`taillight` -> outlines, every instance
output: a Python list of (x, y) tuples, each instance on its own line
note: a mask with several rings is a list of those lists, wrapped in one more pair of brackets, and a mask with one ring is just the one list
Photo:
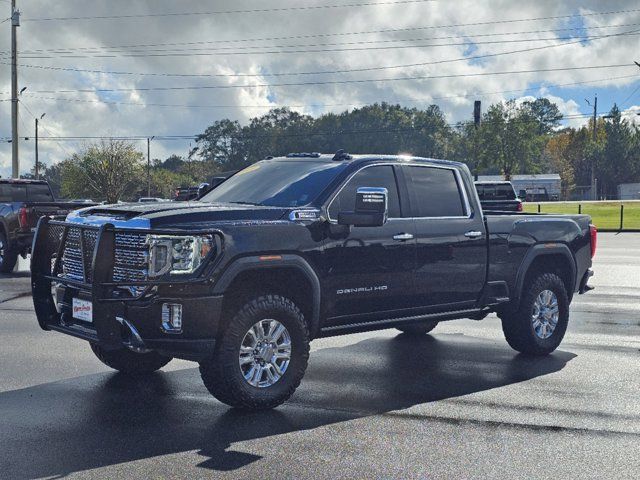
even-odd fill
[(517, 210), (518, 212), (522, 212), (523, 211), (523, 207), (522, 202), (519, 202), (517, 205)]
[(592, 258), (595, 256), (597, 244), (597, 228), (593, 225), (591, 223), (590, 228), (591, 252), (591, 256)]
[(19, 209), (18, 218), (21, 230), (22, 229), (26, 229), (29, 227), (28, 216), (28, 209), (24, 206)]

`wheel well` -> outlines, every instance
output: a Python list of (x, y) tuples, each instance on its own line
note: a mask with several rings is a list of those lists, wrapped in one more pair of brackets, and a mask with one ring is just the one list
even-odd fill
[(565, 255), (559, 254), (548, 254), (546, 255), (540, 255), (533, 260), (526, 273), (524, 280), (523, 289), (531, 282), (534, 277), (541, 273), (553, 273), (559, 276), (562, 280), (565, 286), (569, 299), (572, 298), (575, 280), (572, 275), (573, 269), (569, 259)]
[(256, 268), (243, 271), (236, 276), (224, 292), (224, 297), (222, 309), (222, 330), (233, 316), (234, 312), (251, 298), (266, 294), (276, 294), (288, 298), (293, 301), (303, 314), (311, 335), (313, 336), (314, 292), (312, 283), (300, 269), (292, 267), (276, 268)]

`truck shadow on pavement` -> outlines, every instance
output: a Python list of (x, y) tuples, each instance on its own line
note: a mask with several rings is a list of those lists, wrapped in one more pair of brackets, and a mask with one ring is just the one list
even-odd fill
[(196, 465), (204, 469), (230, 471), (260, 460), (261, 456), (234, 451), (233, 443), (267, 438), (275, 435), (311, 429), (518, 383), (561, 370), (576, 355), (560, 351), (544, 358), (530, 358), (515, 354), (500, 340), (492, 341), (460, 335), (440, 335), (417, 338), (400, 335), (394, 337), (376, 337), (348, 346), (327, 348), (312, 352), (306, 377), (290, 402), (272, 412), (248, 413), (230, 409), (210, 397), (201, 383), (197, 369), (160, 372), (143, 379), (132, 379), (118, 374), (102, 373), (0, 393), (0, 416), (3, 427), (0, 431), (0, 470), (6, 478), (61, 477), (72, 473), (165, 455), (196, 451), (204, 459)]

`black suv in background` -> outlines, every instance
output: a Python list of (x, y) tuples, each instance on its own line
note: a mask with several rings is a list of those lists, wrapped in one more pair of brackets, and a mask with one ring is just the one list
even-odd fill
[(64, 222), (41, 219), (31, 262), (34, 305), (40, 327), (87, 340), (96, 356), (109, 367), (137, 376), (160, 369), (174, 357), (198, 361), (205, 386), (219, 400), (235, 407), (258, 409), (273, 408), (288, 399), (300, 383), (307, 366), (310, 341), (314, 338), (395, 327), (408, 335), (425, 335), (441, 322), (465, 317), (480, 320), (493, 311), (499, 314), (508, 344), (529, 355), (547, 355), (559, 346), (569, 322), (569, 305), (575, 292), (586, 293), (597, 235), (587, 215), (483, 214), (469, 170), (464, 164), (441, 160), (375, 155), (351, 156), (341, 151), (335, 155), (299, 154), (260, 161), (230, 177), (198, 201), (98, 206), (71, 213)]
[(510, 211), (521, 212), (523, 209), (521, 200), (517, 197), (512, 183), (507, 181), (498, 182), (484, 181), (476, 181), (475, 185), (482, 207), (484, 211)]

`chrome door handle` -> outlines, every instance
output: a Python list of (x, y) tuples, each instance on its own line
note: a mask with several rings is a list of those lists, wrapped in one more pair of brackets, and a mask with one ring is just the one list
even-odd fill
[(469, 231), (464, 234), (465, 236), (466, 237), (474, 239), (480, 237), (484, 234), (480, 231)]
[(408, 233), (401, 233), (393, 236), (393, 239), (397, 241), (405, 241), (413, 239), (414, 237), (412, 234)]

